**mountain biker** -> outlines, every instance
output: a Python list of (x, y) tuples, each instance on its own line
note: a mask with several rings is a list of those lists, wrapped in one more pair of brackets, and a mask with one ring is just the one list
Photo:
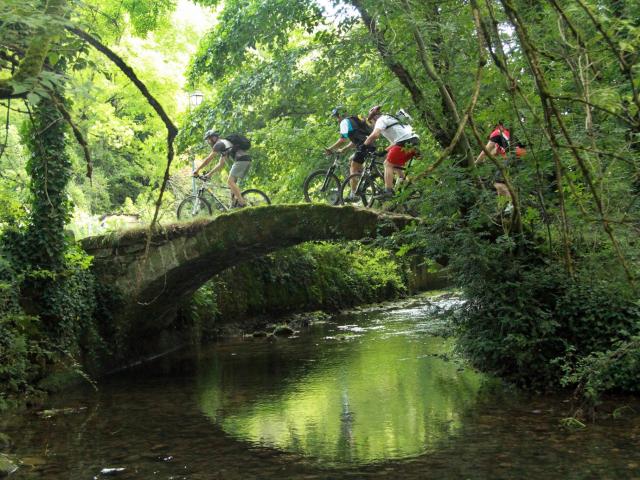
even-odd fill
[[(495, 126), (484, 149), (480, 153), (474, 163), (476, 165), (481, 164), (487, 156), (485, 150), (492, 156), (502, 156), (506, 164), (507, 152), (510, 148), (511, 142), (511, 135), (509, 129), (505, 126), (503, 121), (499, 120)], [(498, 195), (507, 198), (509, 203), (504, 211), (509, 214), (513, 208), (511, 195), (507, 187), (501, 172), (498, 172), (495, 177), (493, 185)], [(516, 143), (515, 154), (517, 158), (524, 156), (526, 151), (523, 145)]]
[[(350, 174), (358, 173), (363, 170), (363, 164), (366, 158), (368, 151), (373, 150), (373, 147), (369, 148), (364, 146), (364, 142), (371, 132), (371, 128), (364, 119), (358, 116), (351, 116), (347, 115), (342, 107), (336, 107), (331, 111), (331, 116), (337, 119), (339, 123), (340, 137), (334, 144), (324, 149), (327, 155), (335, 151), (341, 154), (348, 149), (355, 147), (356, 151), (350, 158)], [(356, 198), (354, 193), (357, 186), (357, 178), (351, 179), (351, 191), (346, 201), (354, 201)], [(336, 148), (346, 142), (350, 142), (346, 146), (336, 150)]]
[(193, 171), (193, 176), (197, 176), (200, 170), (204, 168), (212, 161), (215, 156), (219, 157), (218, 164), (206, 175), (208, 177), (222, 169), (227, 159), (233, 159), (227, 183), (238, 207), (245, 207), (246, 203), (237, 184), (238, 180), (246, 176), (251, 165), (251, 159), (246, 151), (236, 148), (232, 142), (226, 139), (221, 137), (220, 133), (213, 130), (207, 130), (204, 135), (204, 139), (209, 145), (212, 151), (205, 159), (201, 165)]
[(384, 164), (384, 175), (385, 191), (383, 195), (385, 198), (393, 196), (394, 192), (393, 187), (394, 175), (399, 175), (401, 179), (405, 177), (404, 168), (407, 162), (418, 154), (417, 146), (419, 143), (419, 137), (414, 132), (411, 126), (404, 123), (395, 116), (381, 113), (381, 105), (375, 105), (369, 111), (367, 119), (371, 122), (375, 122), (373, 131), (365, 141), (364, 146), (371, 146), (382, 134), (391, 144), (387, 149), (387, 153)]

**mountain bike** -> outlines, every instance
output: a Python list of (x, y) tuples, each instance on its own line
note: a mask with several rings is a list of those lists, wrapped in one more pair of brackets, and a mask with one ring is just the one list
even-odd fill
[[(384, 177), (381, 163), (378, 159), (387, 155), (385, 150), (367, 152), (365, 159), (364, 166), (362, 172), (355, 173), (348, 176), (344, 181), (340, 187), (339, 192), (340, 203), (360, 204), (366, 207), (372, 206), (375, 201), (375, 197), (382, 195), (384, 192)], [(356, 187), (351, 197), (351, 181), (356, 182)]]
[(339, 171), (342, 163), (340, 154), (333, 152), (330, 156), (334, 158), (328, 169), (319, 169), (309, 174), (306, 178), (303, 184), (304, 200), (309, 203), (326, 203), (333, 205), (340, 203), (340, 197), (339, 193), (341, 181), (335, 172)]
[[(240, 207), (235, 199), (232, 199), (230, 188), (226, 186), (210, 184), (208, 176), (199, 176), (195, 177), (199, 184), (196, 190), (196, 194), (187, 196), (179, 205), (177, 211), (177, 218), (180, 220), (187, 220), (210, 216), (228, 211)], [(244, 199), (248, 207), (267, 205), (271, 204), (270, 200), (265, 193), (257, 189), (248, 189), (241, 192)], [(214, 190), (225, 191), (216, 195)]]

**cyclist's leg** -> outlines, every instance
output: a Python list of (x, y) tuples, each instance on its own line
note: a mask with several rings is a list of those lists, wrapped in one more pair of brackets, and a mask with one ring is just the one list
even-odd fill
[(395, 183), (394, 188), (398, 188), (405, 180), (406, 176), (406, 172), (405, 167), (395, 167), (394, 165), (394, 178), (395, 176), (399, 177), (395, 181)]
[(234, 175), (229, 175), (227, 182), (228, 187), (229, 186), (231, 194), (231, 208), (238, 206), (244, 206), (245, 203), (243, 199), (239, 188), (237, 184), (237, 179)]
[[(351, 156), (350, 161), (350, 175), (357, 173), (361, 173), (363, 170), (363, 162), (364, 160), (358, 151)], [(358, 179), (359, 178), (355, 177), (350, 180), (351, 192), (351, 196), (353, 196), (357, 187)]]
[(235, 198), (238, 206), (243, 207), (246, 203), (237, 184), (238, 180), (242, 179), (248, 172), (251, 162), (248, 160), (236, 160), (232, 165), (227, 183), (232, 193), (232, 199)]

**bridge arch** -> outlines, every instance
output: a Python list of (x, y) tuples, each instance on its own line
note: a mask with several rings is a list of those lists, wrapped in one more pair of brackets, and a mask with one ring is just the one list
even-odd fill
[(392, 234), (414, 221), (413, 217), (378, 212), (346, 206), (338, 207), (323, 205), (299, 204), (268, 206), (241, 210), (215, 218), (183, 224), (173, 224), (152, 235), (149, 251), (146, 253), (147, 230), (128, 231), (119, 236), (103, 236), (84, 239), (81, 244), (85, 251), (94, 257), (93, 270), (99, 282), (115, 287), (124, 297), (118, 316), (124, 316), (136, 324), (138, 331), (159, 327), (172, 321), (181, 299), (189, 296), (213, 276), (230, 267), (280, 249), (313, 240), (357, 240)]

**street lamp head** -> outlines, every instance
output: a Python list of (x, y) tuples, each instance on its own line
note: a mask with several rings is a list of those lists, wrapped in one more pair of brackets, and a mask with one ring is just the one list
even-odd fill
[(200, 105), (204, 99), (204, 95), (201, 91), (197, 90), (196, 90), (189, 95), (189, 102), (191, 107), (196, 107)]

